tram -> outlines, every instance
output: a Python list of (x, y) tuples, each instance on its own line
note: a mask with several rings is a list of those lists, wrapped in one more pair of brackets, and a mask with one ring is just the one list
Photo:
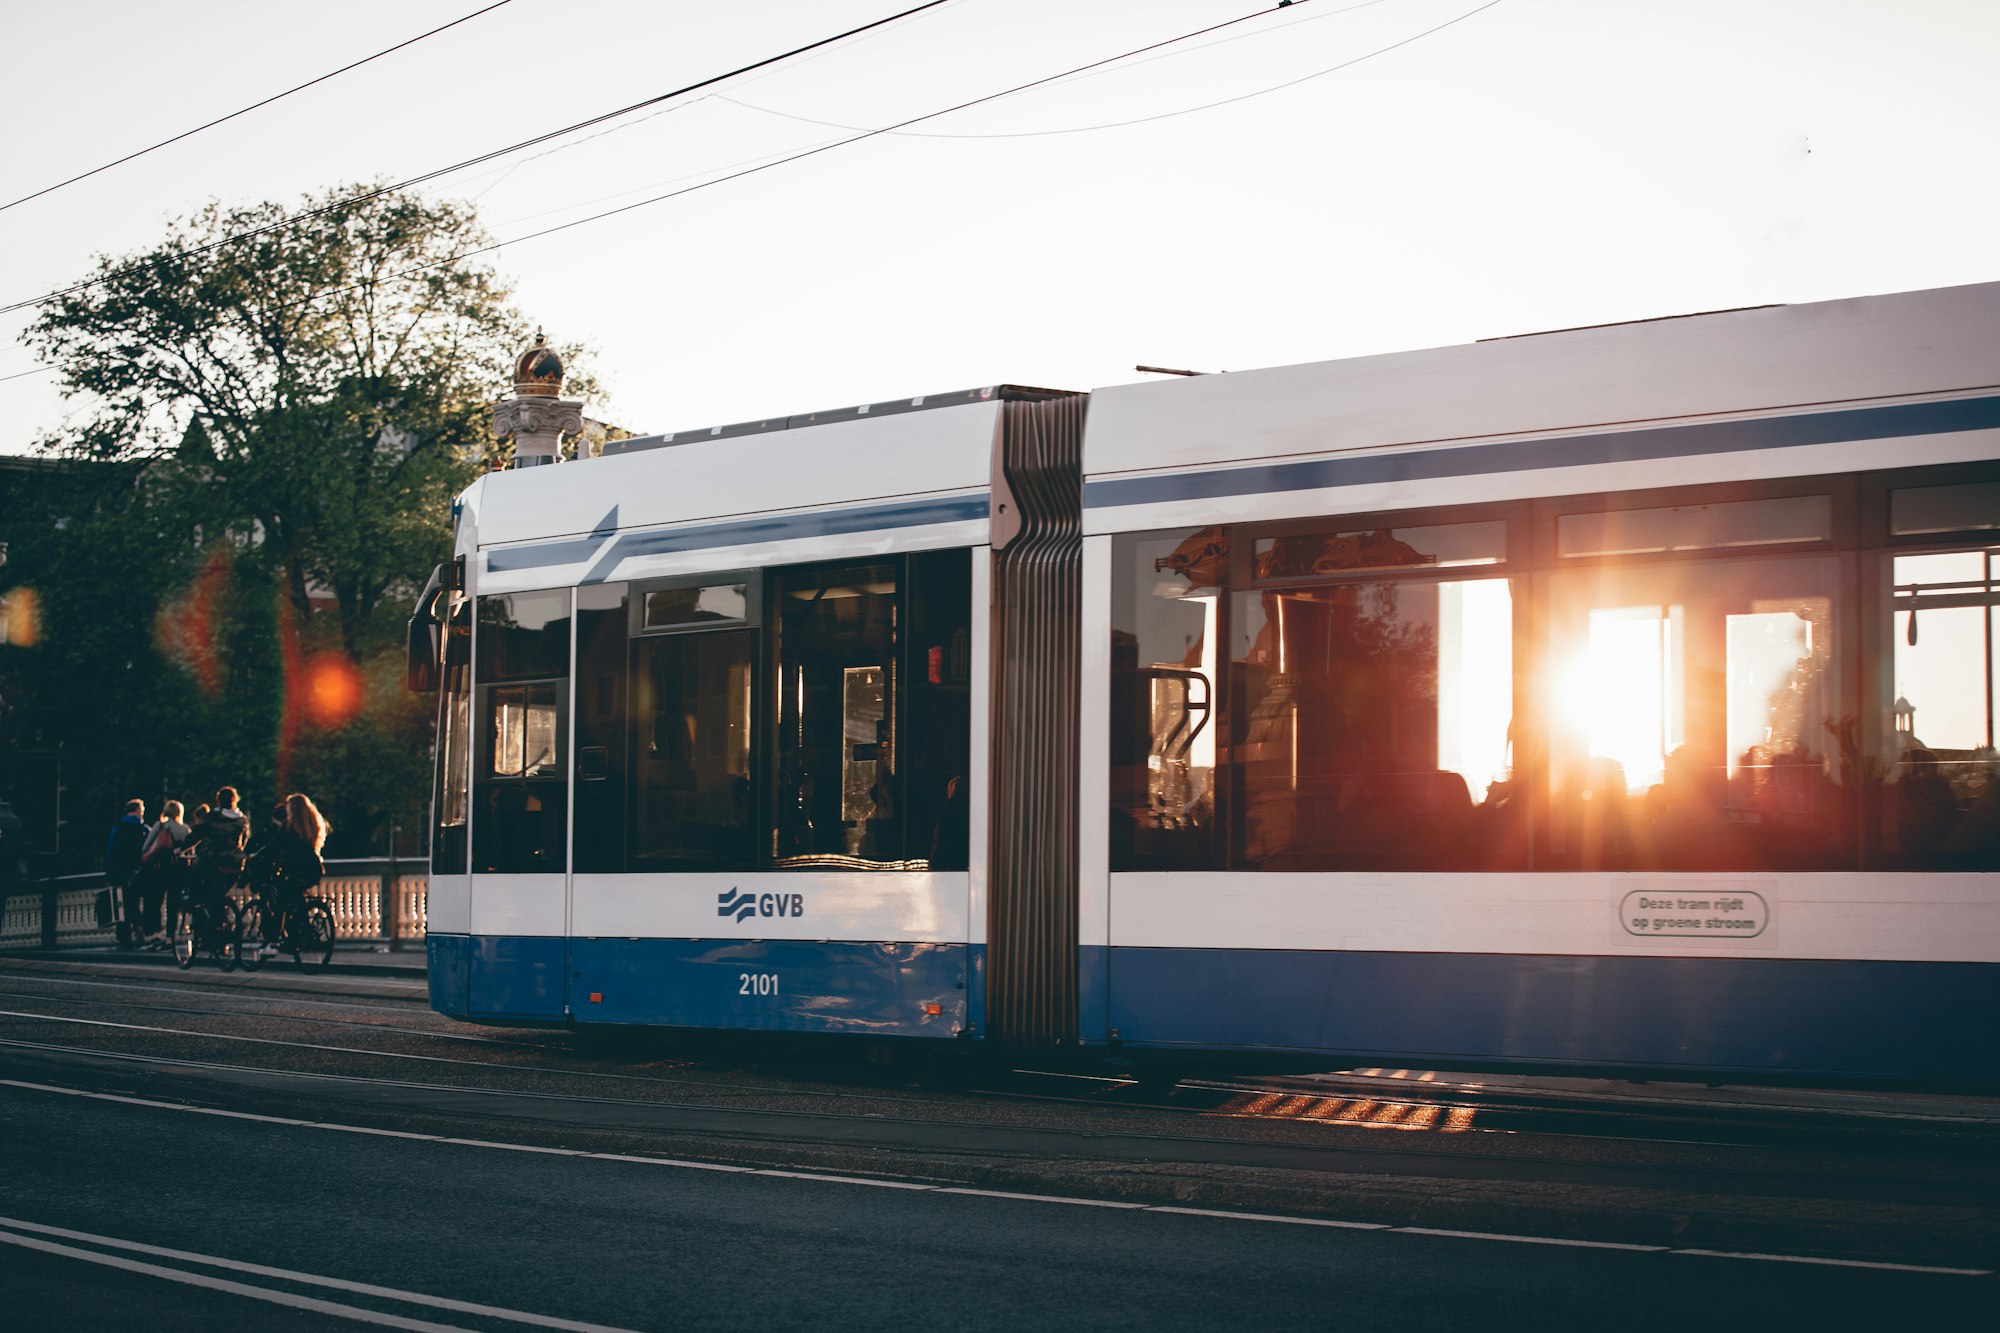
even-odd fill
[(456, 503), (456, 548), (417, 604), (410, 671), (441, 699), (427, 941), (433, 1007), (467, 1021), (809, 1032), (1106, 1053), (1264, 1052), (1379, 1064), (1994, 1079), (2000, 1063), (2000, 758), (1995, 749), (1994, 638), (2000, 607), (2000, 283), (1575, 329), (1434, 349), (1067, 393), (1007, 386), (622, 442), (595, 459), (484, 475)]

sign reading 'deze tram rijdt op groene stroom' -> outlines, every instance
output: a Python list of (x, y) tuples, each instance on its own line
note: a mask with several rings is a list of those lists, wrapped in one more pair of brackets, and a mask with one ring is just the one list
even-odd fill
[(1696, 885), (1646, 884), (1625, 894), (1619, 906), (1619, 922), (1628, 936), (1661, 938), (1750, 939), (1764, 935), (1771, 922), (1771, 910), (1765, 895), (1735, 884), (1712, 883)]

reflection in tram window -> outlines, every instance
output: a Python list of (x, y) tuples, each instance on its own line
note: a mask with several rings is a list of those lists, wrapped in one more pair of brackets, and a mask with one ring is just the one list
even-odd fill
[(772, 863), (777, 866), (880, 866), (905, 857), (896, 806), (896, 663), (900, 648), (897, 565), (874, 564), (784, 573), (776, 582), (776, 623), (778, 636), (776, 778)]
[(491, 690), (489, 703), (491, 722), (489, 775), (496, 777), (545, 777), (557, 772), (557, 685), (545, 685), (497, 687)]
[(569, 589), (483, 596), (479, 598), (478, 661), (477, 678), (483, 683), (504, 680), (536, 679), (566, 675), (569, 669), (570, 630), (569, 621)]
[(1491, 522), (1320, 532), (1260, 539), (1256, 542), (1253, 575), (1258, 583), (1364, 570), (1443, 568), (1499, 564), (1505, 557), (1506, 523)]
[(748, 630), (717, 633), (647, 636), (634, 641), (632, 678), (633, 761), (631, 856), (633, 869), (735, 870), (753, 868), (755, 857), (751, 768), (752, 656), (755, 635)]
[(1111, 832), (1113, 865), (1118, 868), (1197, 868), (1211, 864), (1215, 797), (1218, 616), (1229, 557), (1218, 528), (1118, 539), (1112, 613)]
[(1522, 812), (1508, 785), (1508, 737), (1512, 708), (1512, 598), (1507, 580), (1443, 581), (1408, 579), (1238, 593), (1233, 603), (1232, 654), (1238, 850), (1245, 864), (1272, 869), (1489, 869), (1522, 864)]
[(1824, 557), (1579, 570), (1550, 576), (1549, 785), (1552, 848), (1565, 862), (1586, 869), (1724, 869), (1835, 868), (1853, 863), (1853, 812), (1845, 785), (1851, 761), (1840, 753), (1839, 687), (1832, 612), (1837, 563)]
[(2000, 869), (2000, 758), (1995, 749), (1994, 634), (2000, 627), (2000, 582), (1996, 580), (1998, 549), (1892, 557), (1893, 680), (1883, 733), (1888, 737), (1878, 850), (1885, 864), (1915, 868)]
[(570, 589), (479, 597), (475, 643), (479, 726), (472, 813), (473, 871), (481, 873), (561, 872), (566, 868), (567, 814), (567, 738), (563, 724), (568, 705), (570, 652)]
[(471, 704), (471, 601), (461, 599), (449, 614), (444, 640), (438, 739), (438, 775), (435, 793), (435, 825), (430, 866), (434, 874), (465, 874), (468, 850), (466, 840), (469, 801)]

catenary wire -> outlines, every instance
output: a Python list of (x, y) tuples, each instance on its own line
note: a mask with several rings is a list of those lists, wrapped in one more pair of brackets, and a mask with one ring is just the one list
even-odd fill
[[(1203, 112), (1261, 97), (1329, 75), (1408, 45), (1464, 21), (1502, 2), (1490, 1), (1431, 28), (1321, 70), (1276, 85), (1205, 104), (1115, 122), (1027, 131), (976, 133), (944, 133), (913, 131), (889, 131), (900, 136), (941, 139), (1011, 139), (1085, 133), (1132, 126)], [(862, 127), (815, 119), (751, 103), (716, 92), (707, 97), (749, 110), (829, 129), (854, 130)], [(1370, 5), (1382, 0), (1367, 0)]]
[[(544, 150), (527, 156), (503, 168), (474, 177), (475, 181), (490, 175), (495, 179), (471, 198), (475, 201), (491, 191), (525, 165), (605, 137), (625, 132), (665, 115), (693, 108), (714, 96), (709, 94), (678, 105), (666, 107), (653, 113)], [(736, 81), (740, 84), (752, 84), (778, 75), (791, 73), (800, 66), (825, 58), (834, 52), (835, 47), (826, 47), (797, 59), (783, 69), (773, 69)], [(885, 28), (857, 37), (849, 46), (857, 45), (883, 35)], [(946, 8), (961, 4), (966, 0), (947, 0)], [(1389, 0), (1368, 0), (1368, 3), (1385, 3)], [(530, 216), (542, 216), (557, 209)], [(619, 193), (633, 193), (637, 191), (625, 191)], [(654, 188), (650, 185), (641, 188)]]
[(882, 135), (1109, 64), (1238, 25), (1308, 0), (1289, 0), (1286, 5), (1262, 9), (1093, 62), (876, 129), (868, 130), (646, 199), (381, 276), (315, 294), (277, 309), (289, 309), (372, 287), (380, 283), (406, 279), (488, 253), (659, 203)]
[[(846, 39), (945, 4), (951, 0), (929, 0), (902, 11), (627, 106), (408, 179), (368, 190), (349, 198), (291, 215), (281, 220), (174, 253), (172, 258), (182, 262), (224, 247), (295, 226), (313, 218), (342, 211), (382, 196), (397, 192), (632, 113)], [(149, 261), (114, 269), (38, 297), (0, 306), (0, 314), (34, 307), (144, 269), (158, 261)]]
[[(720, 101), (773, 115), (852, 132), (866, 127), (821, 121), (795, 116), (717, 93), (710, 93), (689, 101), (530, 155), (494, 173), (495, 179), (472, 198), (476, 200), (483, 197), (527, 164), (568, 151), (582, 144), (631, 129), (664, 115), (690, 109), (708, 101)], [(1257, 31), (1227, 36), (1179, 50), (1163, 52), (1145, 58), (1090, 72), (1051, 86), (1072, 86), (1085, 80), (1141, 67), (1159, 60), (1172, 59), (1240, 41), (1264, 37), (1304, 23), (1319, 21), (1387, 3), (1394, 0), (1362, 0), (1342, 8), (1304, 16)], [(628, 196), (706, 173), (696, 172), (597, 197), (591, 200), (517, 217), (513, 221), (523, 221), (566, 211), (572, 208)], [(745, 159), (714, 170), (725, 171), (793, 150), (786, 149)], [(912, 135), (911, 137), (959, 138), (1002, 137), (970, 135)], [(739, 82), (754, 83), (784, 72), (774, 70)], [(802, 59), (798, 64), (823, 57), (829, 53), (823, 51)]]
[(274, 95), (104, 164), (0, 205), (0, 212), (74, 184), (262, 108), (419, 42), (491, 12), (508, 4), (512, 0), (497, 0), (483, 8)]

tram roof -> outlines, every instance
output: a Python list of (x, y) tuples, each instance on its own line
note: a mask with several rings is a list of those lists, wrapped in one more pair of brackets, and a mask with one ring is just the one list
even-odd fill
[(695, 441), (746, 436), (991, 401), (1036, 401), (1073, 396), (1072, 391), (1004, 384), (957, 391), (728, 424), (662, 434), (647, 435), (605, 443), (601, 453), (607, 456), (686, 444)]
[(2000, 282), (1791, 305), (1765, 306), (1506, 337), (1461, 345), (1093, 389), (1084, 472), (1097, 477), (1248, 464), (1302, 457), (1584, 430), (1617, 429), (1678, 419), (1774, 413), (1820, 405), (1962, 392), (2000, 384)]

